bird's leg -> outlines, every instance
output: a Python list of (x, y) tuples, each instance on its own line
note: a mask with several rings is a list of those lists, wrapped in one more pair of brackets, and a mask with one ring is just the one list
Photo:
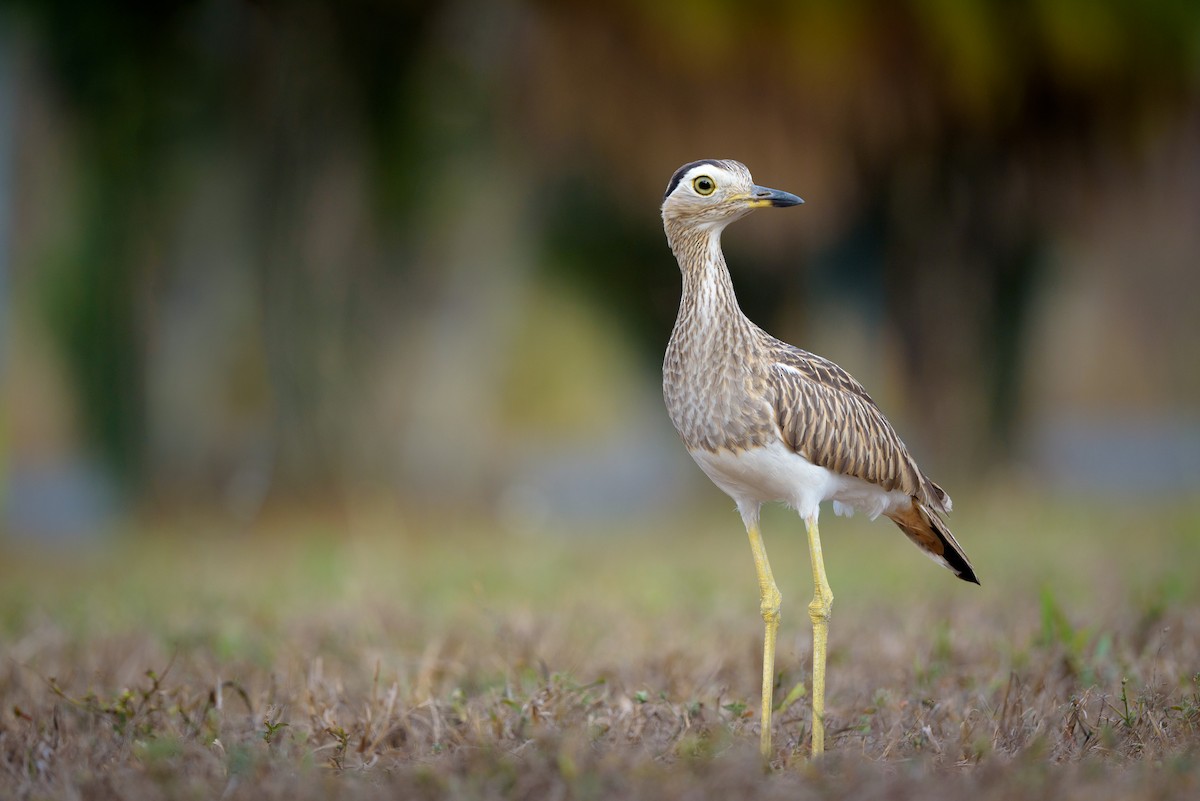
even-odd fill
[(760, 609), (765, 624), (763, 670), (761, 728), (761, 749), (764, 759), (771, 758), (771, 719), (774, 685), (774, 661), (777, 629), (780, 617), (781, 595), (774, 581), (757, 522), (746, 525), (753, 554), (760, 592)]
[(813, 641), (812, 750), (814, 757), (824, 752), (825, 676), (827, 645), (827, 632), (833, 598), (825, 573), (817, 520), (815, 515), (805, 520), (808, 535), (814, 582), (814, 597), (808, 608), (813, 626)]

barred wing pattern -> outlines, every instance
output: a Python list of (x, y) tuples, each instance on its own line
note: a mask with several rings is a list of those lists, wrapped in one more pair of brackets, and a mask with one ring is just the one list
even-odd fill
[(774, 363), (769, 377), (778, 424), (788, 446), (813, 463), (840, 474), (853, 476), (888, 490), (901, 490), (937, 511), (946, 512), (951, 509), (951, 500), (942, 489), (923, 474), (898, 435), (860, 383), (833, 362), (770, 337), (768, 355)]

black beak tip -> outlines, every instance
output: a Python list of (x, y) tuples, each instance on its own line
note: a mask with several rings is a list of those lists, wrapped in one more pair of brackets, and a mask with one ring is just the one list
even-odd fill
[(764, 201), (771, 206), (776, 207), (788, 207), (803, 204), (804, 200), (797, 196), (787, 192), (763, 187), (755, 187), (754, 192), (755, 200)]

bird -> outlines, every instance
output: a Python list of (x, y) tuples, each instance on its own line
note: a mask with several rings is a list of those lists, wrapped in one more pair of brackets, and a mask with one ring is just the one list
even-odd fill
[(979, 583), (970, 561), (941, 516), (952, 509), (951, 497), (922, 471), (895, 430), (863, 386), (836, 363), (779, 340), (751, 321), (740, 309), (721, 244), (723, 228), (757, 208), (795, 206), (805, 202), (796, 195), (754, 184), (750, 171), (739, 161), (707, 159), (684, 164), (670, 177), (661, 208), (665, 234), (682, 274), (681, 302), (662, 366), (664, 399), (671, 420), (692, 458), (713, 483), (735, 501), (749, 538), (758, 581), (764, 637), (760, 749), (764, 759), (770, 760), (775, 647), (782, 597), (773, 577), (759, 527), (761, 504), (782, 501), (798, 513), (807, 530), (815, 595), (808, 607), (813, 633), (811, 752), (815, 758), (824, 752), (826, 655), (833, 594), (826, 576), (818, 524), (820, 504), (829, 501), (839, 516), (861, 511), (873, 519), (888, 516), (914, 544), (965, 582)]

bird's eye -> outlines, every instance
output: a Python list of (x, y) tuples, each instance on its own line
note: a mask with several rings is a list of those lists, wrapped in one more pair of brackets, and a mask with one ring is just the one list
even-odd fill
[(693, 187), (697, 193), (703, 196), (709, 196), (715, 191), (716, 185), (714, 180), (708, 176), (699, 176), (692, 181)]

